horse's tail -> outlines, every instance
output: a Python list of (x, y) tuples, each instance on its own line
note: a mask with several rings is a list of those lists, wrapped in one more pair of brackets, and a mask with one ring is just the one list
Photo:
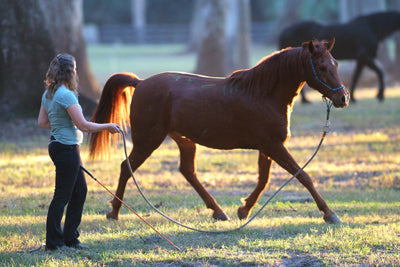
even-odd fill
[[(91, 121), (98, 123), (116, 123), (123, 127), (125, 131), (130, 125), (129, 116), (130, 118), (130, 105), (135, 88), (141, 80), (133, 73), (118, 73), (111, 76), (107, 81), (104, 86), (99, 102), (91, 119)], [(108, 157), (110, 154), (111, 140), (115, 145), (120, 136), (115, 134), (111, 139), (111, 134), (107, 131), (103, 131), (94, 133), (89, 135), (90, 143), (90, 159)]]

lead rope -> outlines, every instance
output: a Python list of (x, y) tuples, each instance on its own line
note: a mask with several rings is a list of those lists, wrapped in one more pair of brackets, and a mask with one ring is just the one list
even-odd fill
[[(149, 223), (122, 200), (119, 198), (113, 193), (102, 183), (95, 177), (84, 167), (81, 164), (80, 168), (85, 172), (94, 180), (113, 196), (117, 199), (133, 213), (141, 220), (153, 230), (161, 237), (165, 240), (172, 246), (176, 249), (181, 252), (181, 249), (178, 247), (162, 234)], [(40, 250), (45, 247), (45, 243), (42, 243), (36, 248), (29, 250), (27, 249), (23, 251), (17, 251), (17, 253), (31, 253), (36, 252)]]
[(265, 203), (247, 222), (240, 226), (236, 228), (228, 230), (204, 230), (191, 227), (183, 224), (173, 219), (161, 211), (151, 203), (151, 202), (144, 194), (135, 177), (134, 177), (132, 168), (129, 159), (127, 152), (125, 136), (123, 132), (122, 134), (123, 138), (124, 150), (127, 163), (130, 173), (139, 192), (145, 201), (158, 213), (168, 220), (182, 227), (195, 231), (205, 233), (211, 233), (215, 234), (220, 233), (226, 233), (239, 230), (243, 228), (249, 224), (253, 219), (259, 215), (259, 214), (271, 200), (305, 168), (314, 158), (322, 145), (324, 139), (326, 135), (329, 131), (330, 121), (330, 111), (332, 106), (332, 102), (323, 96), (323, 100), (326, 105), (327, 111), (326, 121), (323, 130), (322, 136), (320, 141), (315, 151), (308, 161), (304, 165), (304, 166), (297, 171), (292, 177), (285, 182), (269, 197)]
[[(332, 106), (332, 102), (323, 96), (323, 100), (326, 105), (327, 109), (326, 111), (327, 113), (325, 125), (324, 125), (321, 139), (315, 151), (308, 161), (289, 179), (284, 183), (269, 197), (265, 203), (247, 222), (240, 226), (236, 228), (228, 230), (220, 230), (216, 231), (204, 230), (191, 227), (183, 224), (171, 218), (162, 212), (153, 205), (143, 193), (133, 174), (129, 159), (127, 152), (125, 136), (122, 132), (124, 146), (124, 150), (127, 163), (130, 172), (137, 188), (139, 192), (145, 201), (157, 212), (165, 218), (174, 223), (182, 227), (195, 231), (205, 233), (210, 233), (214, 234), (231, 232), (239, 230), (245, 227), (253, 220), (254, 220), (270, 201), (306, 167), (314, 158), (322, 145), (324, 139), (326, 135), (330, 129), (330, 111)], [(114, 194), (97, 179), (87, 170), (81, 165), (82, 170), (86, 172), (89, 176), (97, 182), (111, 194), (148, 225), (158, 234), (168, 242), (168, 243), (179, 251), (181, 251), (181, 249), (175, 245), (159, 232), (151, 225), (144, 219), (139, 215), (124, 202)], [(46, 245), (43, 243), (36, 248), (31, 250), (19, 251), (17, 252), (24, 253), (30, 253), (38, 251)]]
[(81, 169), (85, 172), (94, 180), (98, 183), (105, 189), (113, 196), (117, 199), (133, 213), (141, 220), (153, 230), (161, 237), (165, 240), (172, 246), (179, 251), (181, 251), (181, 249), (174, 244), (162, 234), (157, 230), (149, 223), (122, 200), (119, 198), (113, 193), (96, 178), (85, 168), (81, 165)]

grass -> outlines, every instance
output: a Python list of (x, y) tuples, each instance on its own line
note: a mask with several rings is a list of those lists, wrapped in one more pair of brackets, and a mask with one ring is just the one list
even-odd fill
[[(132, 72), (136, 74), (141, 78), (146, 78), (158, 73), (168, 71), (193, 72), (196, 67), (196, 59), (197, 55), (193, 52), (188, 51), (184, 44), (168, 45), (138, 45), (134, 46), (118, 44), (113, 45), (93, 45), (88, 47), (88, 54), (92, 69), (96, 77), (102, 85), (104, 84), (108, 77), (117, 72)], [(254, 45), (251, 52), (250, 59), (252, 66), (263, 57), (272, 52), (276, 48), (271, 47), (267, 47), (260, 45)]]
[[(387, 99), (381, 104), (375, 98), (376, 88), (356, 91), (358, 103), (342, 110), (333, 109), (331, 116), (331, 131), (327, 136), (320, 152), (306, 170), (312, 176), (319, 191), (343, 222), (338, 225), (326, 225), (314, 202), (301, 203), (296, 200), (310, 198), (309, 194), (296, 180), (291, 183), (245, 228), (239, 231), (218, 235), (193, 232), (170, 223), (151, 210), (138, 194), (132, 181), (128, 182), (125, 201), (183, 251), (179, 253), (123, 206), (119, 221), (107, 221), (104, 214), (110, 210), (107, 201), (112, 198), (99, 184), (87, 177), (89, 191), (80, 228), (82, 242), (90, 246), (91, 250), (67, 252), (26, 252), (45, 241), (45, 224), (47, 209), (53, 193), (54, 179), (54, 168), (47, 154), (47, 131), (35, 131), (37, 122), (29, 120), (3, 124), (0, 137), (0, 265), (7, 266), (252, 266), (331, 266), (335, 265), (400, 266), (400, 202), (399, 198), (400, 180), (400, 140), (399, 117), (400, 87), (390, 87), (386, 92)], [(236, 209), (241, 204), (240, 199), (247, 196), (255, 186), (257, 175), (257, 152), (245, 150), (222, 151), (199, 147), (197, 162), (199, 178), (232, 219), (228, 222), (216, 222), (211, 219), (211, 213), (177, 170), (179, 155), (175, 144), (167, 139), (135, 174), (147, 197), (170, 216), (194, 227), (211, 230), (235, 228), (241, 224), (236, 215)], [(288, 147), (301, 166), (311, 155), (320, 138), (326, 110), (316, 92), (309, 95), (313, 103), (309, 105), (296, 104), (292, 118), (292, 135)], [(108, 161), (88, 161), (88, 149), (85, 144), (82, 149), (83, 163), (99, 180), (113, 191), (116, 189), (120, 163), (123, 159), (123, 151), (120, 146)], [(255, 209), (259, 208), (274, 191), (290, 176), (277, 165), (273, 165), (272, 181)], [(154, 62), (156, 73), (163, 68)], [(180, 70), (189, 71), (190, 67), (186, 66)], [(101, 56), (92, 60), (101, 62)], [(162, 54), (161, 48), (153, 50)], [(124, 53), (124, 48), (114, 53)], [(130, 57), (127, 50), (123, 57)]]

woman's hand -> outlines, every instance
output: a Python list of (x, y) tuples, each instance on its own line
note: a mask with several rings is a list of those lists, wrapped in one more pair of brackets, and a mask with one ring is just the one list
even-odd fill
[(86, 120), (79, 105), (77, 104), (73, 104), (67, 108), (67, 112), (68, 112), (72, 120), (78, 129), (84, 132), (97, 132), (101, 131), (106, 130), (113, 134), (122, 132), (122, 131), (121, 127), (117, 124), (113, 123), (98, 123), (90, 122)]
[(122, 133), (122, 129), (121, 128), (118, 124), (112, 123), (108, 123), (107, 126), (107, 130), (112, 134), (118, 133)]

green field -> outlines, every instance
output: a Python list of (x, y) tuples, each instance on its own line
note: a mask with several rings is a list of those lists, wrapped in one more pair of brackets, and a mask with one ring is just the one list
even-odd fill
[[(358, 103), (345, 109), (334, 109), (331, 114), (331, 131), (327, 136), (320, 152), (306, 170), (313, 178), (321, 194), (343, 222), (337, 225), (326, 225), (314, 202), (297, 201), (311, 196), (295, 179), (244, 229), (226, 234), (209, 234), (194, 232), (170, 223), (149, 208), (139, 195), (132, 180), (128, 182), (125, 200), (129, 205), (182, 250), (177, 251), (123, 206), (119, 221), (108, 221), (104, 214), (110, 210), (108, 202), (112, 197), (99, 184), (87, 177), (89, 191), (80, 228), (82, 242), (90, 246), (91, 250), (62, 252), (27, 252), (45, 241), (45, 224), (47, 209), (52, 197), (54, 182), (54, 169), (47, 153), (47, 131), (38, 131), (34, 120), (5, 123), (0, 131), (0, 187), (2, 197), (0, 201), (0, 265), (7, 266), (263, 266), (400, 266), (400, 87), (392, 86), (386, 90), (386, 100), (380, 104), (375, 98), (376, 88), (367, 88), (356, 91)], [(178, 171), (179, 151), (173, 142), (167, 140), (135, 174), (143, 190), (153, 203), (161, 205), (160, 209), (170, 216), (191, 226), (207, 230), (233, 229), (241, 224), (236, 215), (237, 208), (254, 187), (257, 179), (257, 152), (245, 150), (222, 151), (199, 147), (197, 160), (198, 176), (232, 219), (227, 222), (215, 222), (201, 200)], [(166, 70), (191, 71), (195, 63), (194, 54), (182, 53), (184, 47), (152, 46), (150, 50), (157, 60), (153, 60), (147, 47), (90, 47), (89, 54), (95, 76), (103, 83), (111, 73), (118, 71), (133, 71), (144, 77)], [(314, 103), (307, 105), (296, 103), (292, 117), (292, 136), (287, 146), (301, 166), (312, 154), (319, 141), (325, 118), (325, 108), (318, 93), (312, 92), (309, 97)], [(88, 161), (88, 145), (82, 145), (83, 164), (103, 183), (113, 191), (116, 189), (120, 163), (124, 157), (122, 147), (118, 148), (108, 161)], [(290, 175), (275, 164), (272, 171), (272, 181), (255, 209), (259, 208), (267, 199)], [(260, 59), (263, 47), (254, 49), (252, 57)], [(130, 65), (122, 65), (126, 58)], [(116, 62), (114, 66), (109, 65), (111, 60)]]
[[(92, 69), (96, 77), (102, 85), (105, 83), (106, 79), (114, 73), (119, 72), (132, 72), (136, 74), (141, 78), (145, 78), (158, 73), (168, 71), (193, 72), (196, 67), (196, 54), (192, 52), (188, 52), (184, 45), (140, 45), (136, 46), (118, 45), (97, 45), (88, 47), (88, 54)], [(275, 48), (258, 45), (254, 45), (251, 50), (250, 57), (251, 66), (255, 64), (263, 57), (272, 52)]]

